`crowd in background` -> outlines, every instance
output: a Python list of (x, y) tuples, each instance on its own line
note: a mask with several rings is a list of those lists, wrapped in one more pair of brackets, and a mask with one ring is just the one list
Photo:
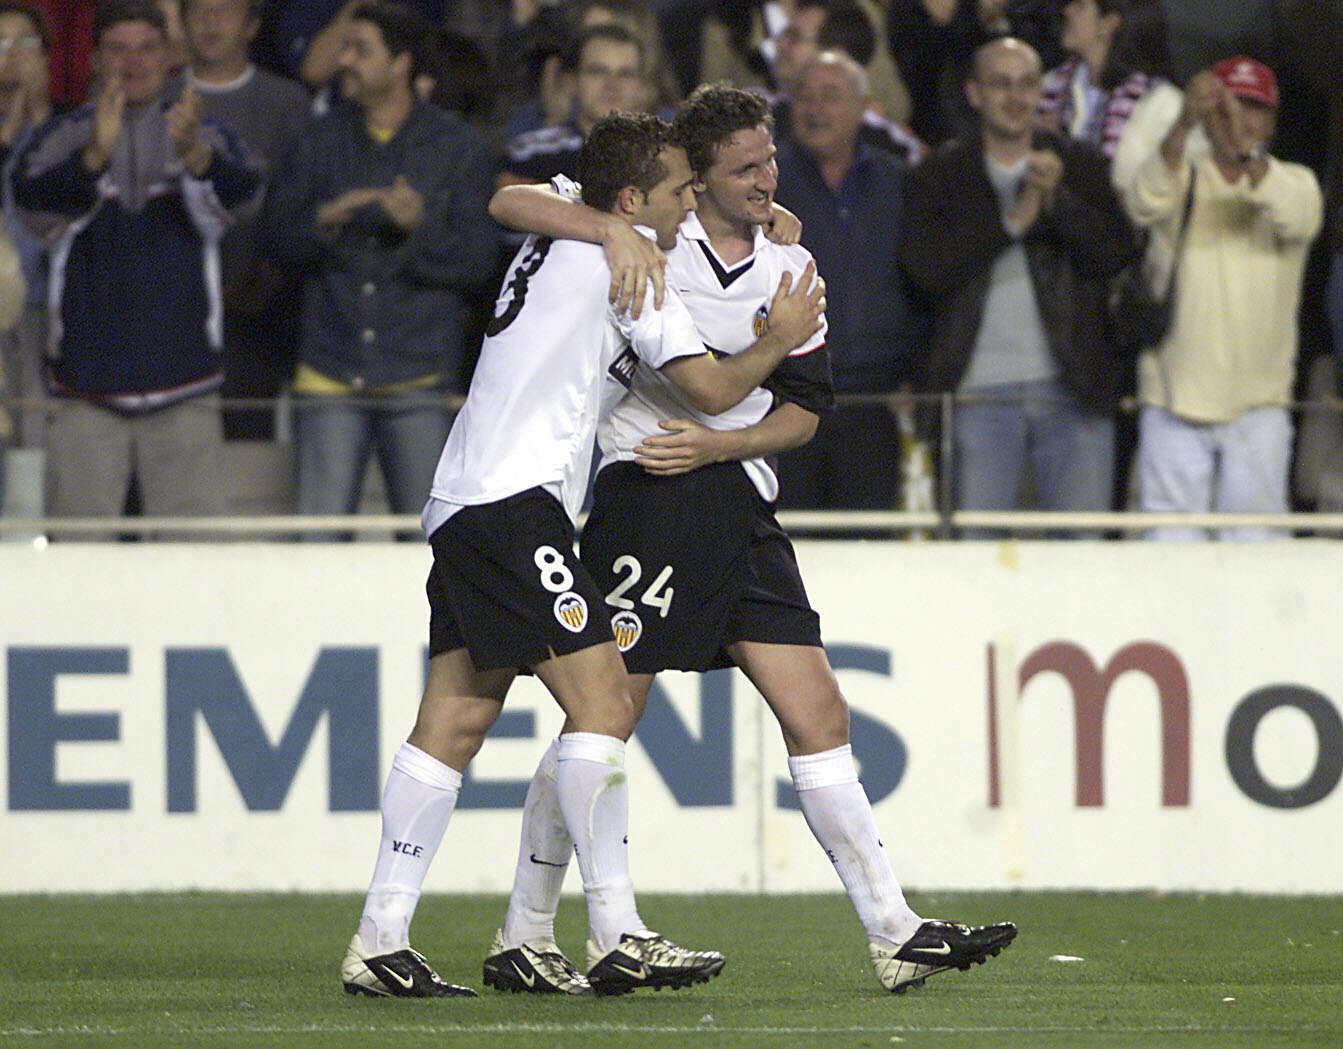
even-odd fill
[[(411, 0), (0, 0), (0, 123), (5, 228), (0, 258), (0, 443), (10, 450), (9, 507), (19, 505), (13, 463), (39, 464), (38, 516), (211, 515), (231, 513), (230, 447), (292, 444), (292, 508), (309, 515), (356, 513), (369, 460), (377, 460), (392, 511), (416, 514), (494, 309), (498, 281), (522, 234), (495, 226), (486, 209), (494, 188), (569, 174), (592, 124), (615, 108), (668, 114), (698, 83), (726, 81), (761, 91), (771, 103), (778, 154), (777, 201), (796, 214), (828, 285), (828, 345), (839, 403), (809, 445), (783, 457), (781, 506), (881, 509), (916, 506), (915, 452), (949, 424), (955, 506), (964, 509), (1279, 511), (1330, 502), (1329, 493), (1290, 481), (1302, 436), (1286, 406), (1303, 397), (1338, 397), (1343, 341), (1343, 127), (1343, 4), (1337, 0)], [(1161, 334), (1134, 342), (1122, 295), (1136, 283), (1173, 305)], [(918, 397), (957, 394), (950, 423)]]

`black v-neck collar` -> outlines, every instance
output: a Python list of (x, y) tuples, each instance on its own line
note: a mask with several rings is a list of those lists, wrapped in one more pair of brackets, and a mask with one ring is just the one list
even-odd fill
[(703, 240), (695, 240), (711, 267), (722, 288), (726, 290), (738, 279), (752, 268), (755, 260), (754, 254), (736, 269), (732, 271), (727, 270), (718, 259), (707, 241)]

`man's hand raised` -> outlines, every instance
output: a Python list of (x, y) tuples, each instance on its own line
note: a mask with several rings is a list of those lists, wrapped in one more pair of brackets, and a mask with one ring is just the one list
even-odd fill
[(200, 178), (208, 168), (212, 159), (211, 148), (201, 140), (200, 134), (203, 103), (194, 86), (188, 85), (179, 99), (165, 114), (167, 133), (175, 155), (192, 175)]
[(89, 172), (99, 172), (107, 166), (113, 154), (122, 130), (126, 97), (117, 78), (109, 77), (98, 98), (94, 109), (90, 142), (81, 155), (83, 164)]

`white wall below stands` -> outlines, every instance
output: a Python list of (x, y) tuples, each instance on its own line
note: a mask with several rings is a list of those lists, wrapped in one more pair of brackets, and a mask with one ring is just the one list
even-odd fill
[[(1099, 887), (1342, 893), (1343, 645), (1338, 644), (1343, 545), (1304, 540), (1263, 545), (799, 543), (799, 558), (855, 716), (855, 742), (887, 848), (904, 883), (922, 889)], [(363, 890), (371, 868), (381, 779), (414, 714), (423, 669), (425, 549), (412, 545), (69, 546), (0, 548), (0, 856), (0, 892), (208, 889)], [(713, 680), (666, 674), (664, 698), (631, 747), (631, 850), (636, 883), (643, 891), (833, 891), (838, 882), (793, 807), (779, 734), (752, 688), (736, 673)], [(491, 739), (472, 769), (477, 806), (459, 811), (426, 888), (430, 891), (505, 891), (511, 879), (519, 812), (512, 801), (560, 719), (543, 690), (524, 680), (506, 704), (506, 738)], [(1075, 765), (1103, 728), (1102, 767)]]

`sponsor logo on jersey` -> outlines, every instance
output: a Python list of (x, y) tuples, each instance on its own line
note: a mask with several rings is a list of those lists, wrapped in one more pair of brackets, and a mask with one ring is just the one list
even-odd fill
[(643, 627), (640, 617), (633, 611), (622, 610), (612, 617), (612, 628), (619, 651), (623, 653), (631, 650), (641, 637)]
[(588, 607), (584, 598), (579, 594), (573, 591), (567, 591), (557, 596), (553, 609), (555, 617), (564, 628), (574, 633), (580, 633), (586, 626), (588, 619)]
[(632, 348), (627, 346), (623, 352), (613, 361), (608, 370), (609, 375), (627, 389), (631, 387), (634, 373), (639, 359)]
[(756, 338), (761, 338), (768, 332), (768, 322), (769, 316), (768, 303), (761, 305), (755, 312), (752, 323), (752, 329), (753, 333)]

